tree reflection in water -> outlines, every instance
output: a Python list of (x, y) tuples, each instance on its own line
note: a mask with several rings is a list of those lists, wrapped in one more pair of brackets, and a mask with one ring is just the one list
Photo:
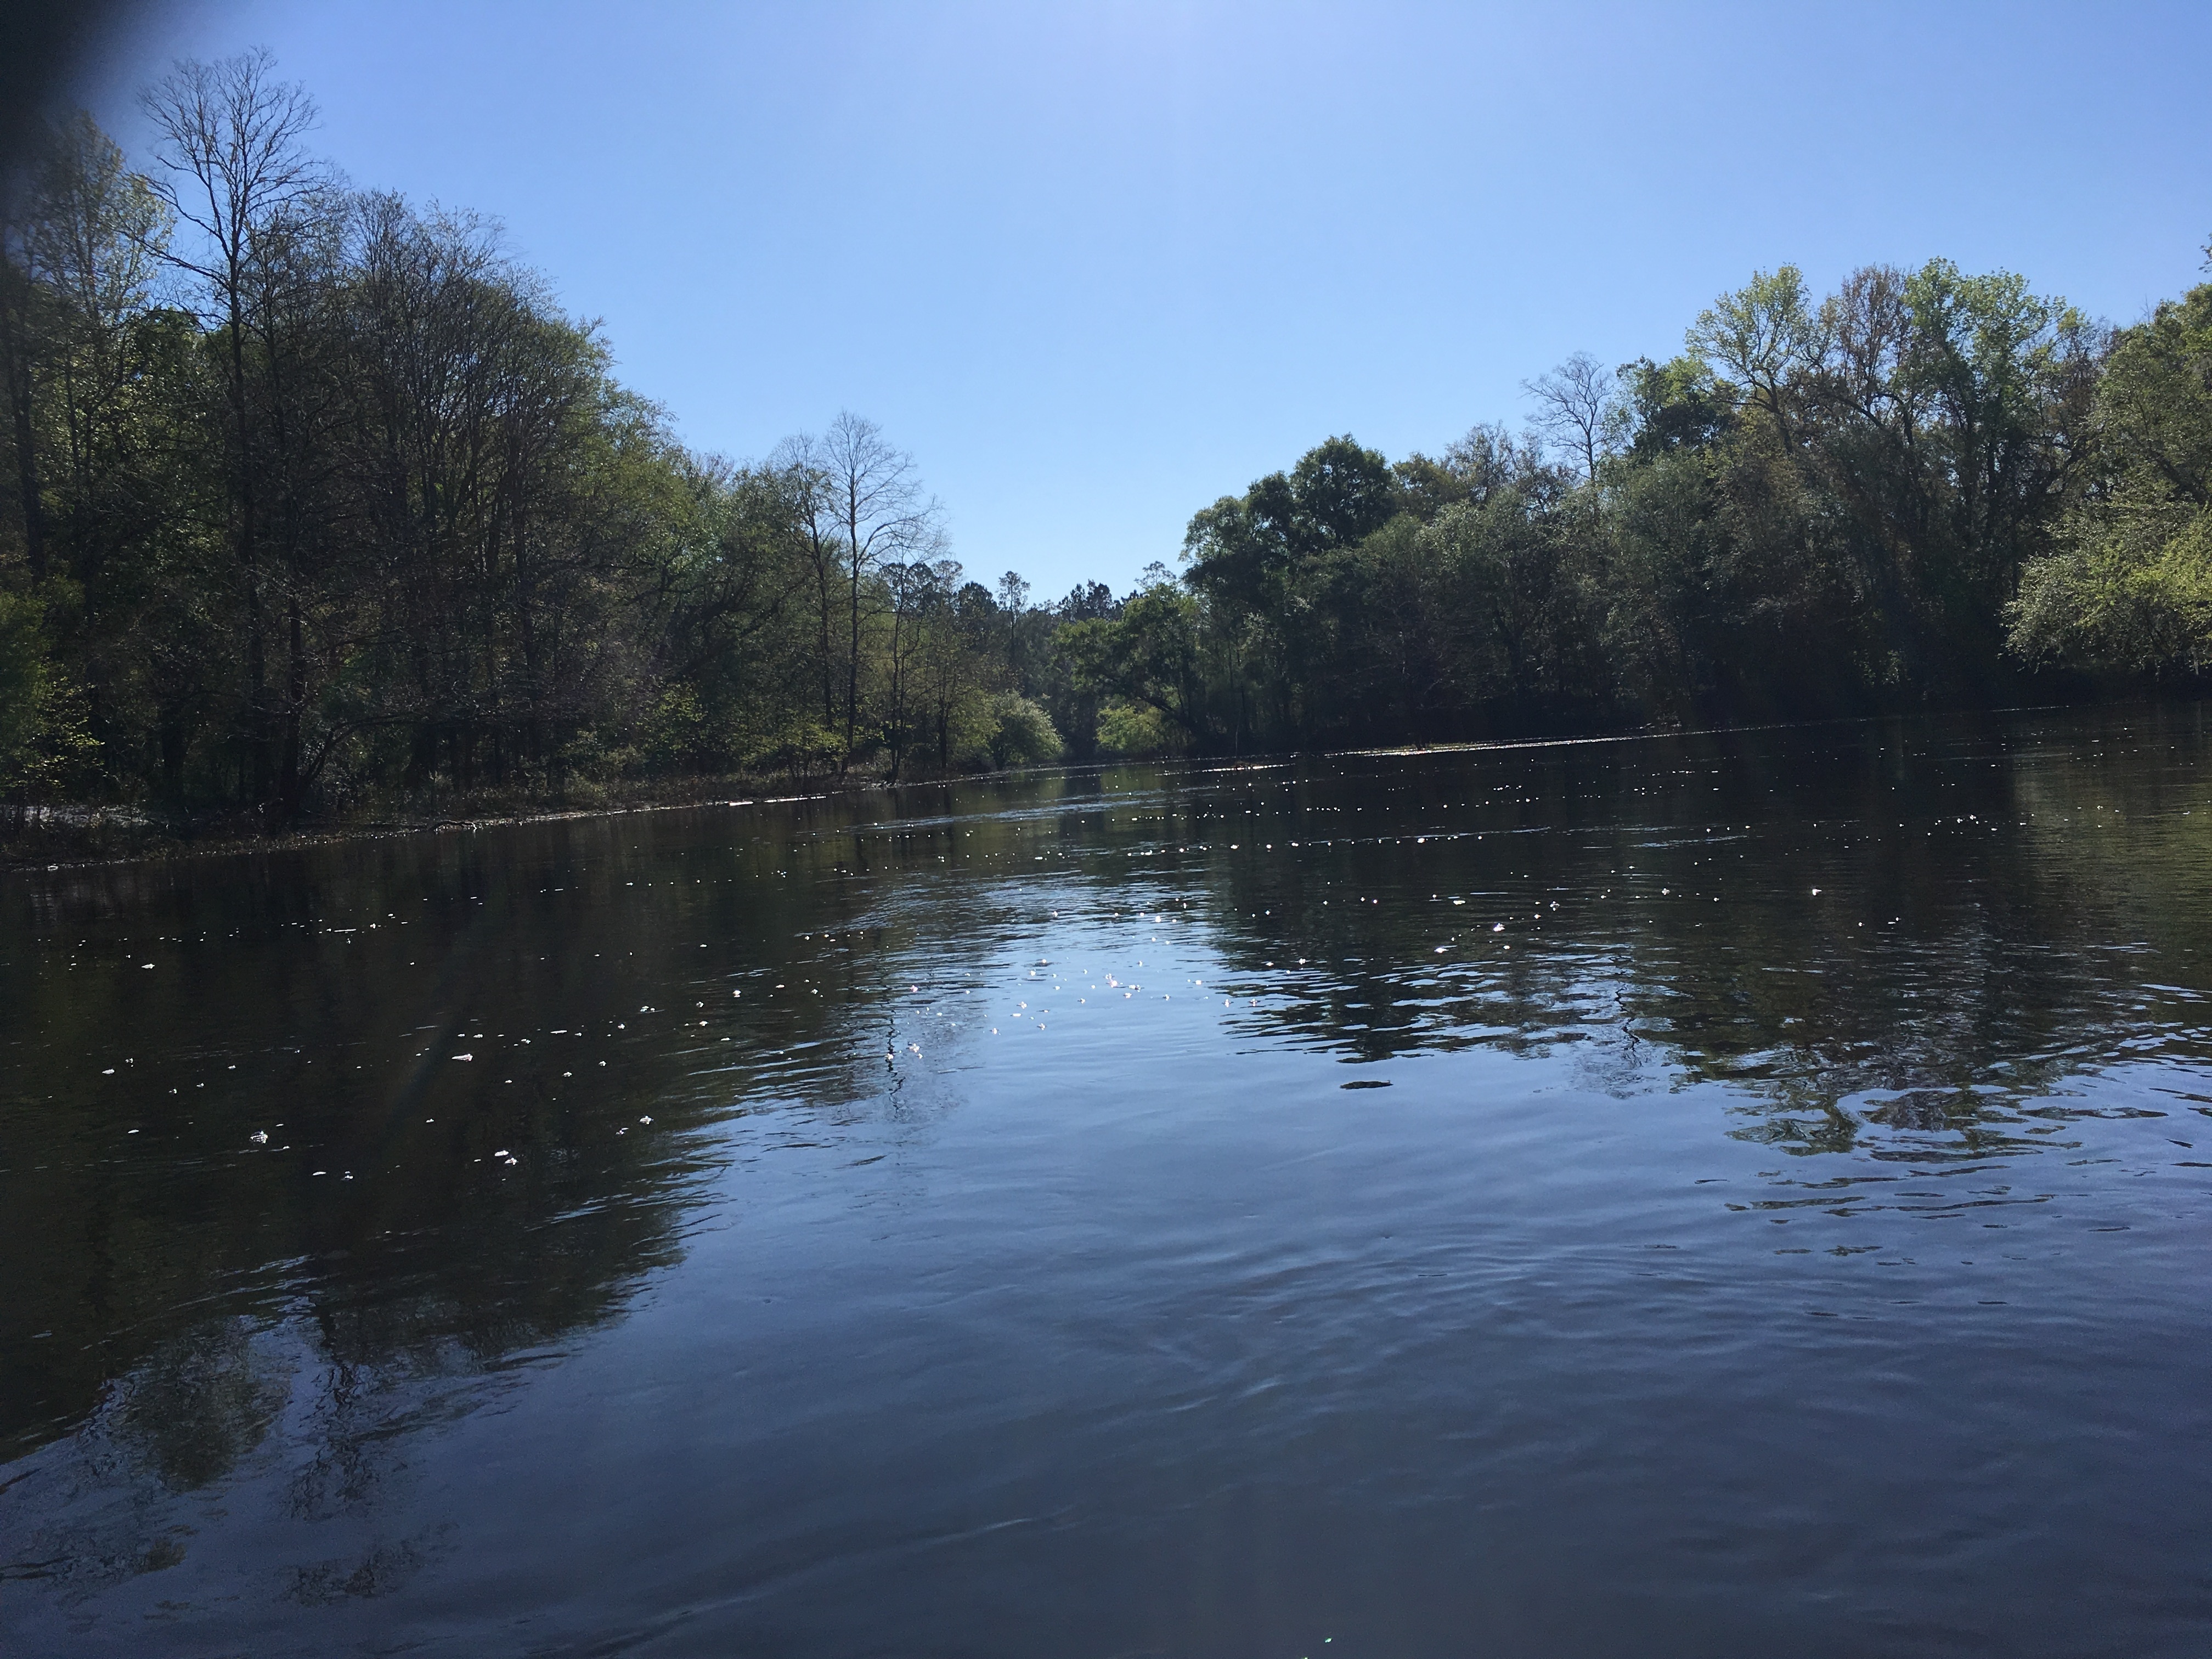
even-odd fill
[[(575, 820), (272, 854), (10, 877), (0, 988), (14, 1076), (0, 1104), (8, 1224), (0, 1244), (0, 1415), (21, 1517), (9, 1573), (76, 1596), (183, 1559), (205, 1504), (244, 1479), (280, 1484), (295, 1520), (363, 1518), (352, 1554), (285, 1565), (290, 1596), (309, 1603), (392, 1590), (447, 1547), (436, 1528), (392, 1539), (368, 1524), (396, 1483), (418, 1482), (440, 1425), (477, 1411), (609, 1328), (778, 1150), (846, 1145), (872, 1155), (954, 1110), (1010, 989), (1052, 985), (1060, 965), (1175, 962), (1158, 991), (1218, 1004), (1218, 1040), (1193, 1065), (1225, 1078), (1243, 1051), (1301, 1048), (1370, 1070), (1488, 1049), (1555, 1063), (1575, 1086), (1630, 1100), (1717, 1086), (1720, 1132), (1796, 1161), (1745, 1208), (1945, 1211), (2041, 1202), (2027, 1156), (2074, 1149), (2082, 1119), (2208, 1109), (2175, 1080), (2201, 1068), (2212, 836), (2200, 708), (1816, 728), (1251, 766), (1114, 769), (843, 798)], [(1561, 1113), (1557, 1156), (1583, 1157), (1577, 1119)], [(1395, 1110), (1381, 1092), (1340, 1097), (1349, 1111)]]

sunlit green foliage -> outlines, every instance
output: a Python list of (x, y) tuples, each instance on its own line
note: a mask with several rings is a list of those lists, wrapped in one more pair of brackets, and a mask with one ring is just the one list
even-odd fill
[(0, 592), (0, 787), (42, 794), (80, 782), (99, 745), (89, 732), (82, 692), (54, 662), (46, 628), (46, 608), (38, 599)]
[(2212, 672), (2212, 286), (2204, 284), (2118, 337), (2097, 390), (2095, 418), (2100, 452), (2095, 484), (2063, 524), (2059, 549), (2029, 567), (2010, 618), (2014, 645), (2032, 658), (2081, 663), (2110, 672), (2194, 678)]
[[(2051, 575), (2120, 417), (2091, 418), (2108, 342), (2103, 331), (2008, 272), (1972, 276), (1939, 259), (1914, 270), (1863, 269), (1822, 299), (1788, 265), (1717, 299), (1687, 330), (1684, 355), (1607, 370), (1582, 355), (1530, 386), (1545, 441), (1480, 426), (1440, 458), (1415, 455), (1395, 465), (1345, 435), (1194, 515), (1181, 590), (1148, 589), (1112, 621), (1070, 630), (1067, 647), (1080, 672), (1128, 709), (1149, 708), (1206, 749), (1243, 750), (1691, 722), (1724, 723), (1982, 702), (2020, 693), (2033, 665), (2004, 622), (2025, 571)], [(2180, 494), (2167, 485), (2130, 602), (2154, 589), (2166, 639), (2199, 625), (2208, 590)], [(2094, 665), (2094, 653), (2062, 646), (2042, 653), (2068, 668)], [(2160, 442), (2195, 454), (2161, 413)], [(2130, 407), (2173, 408), (2165, 391), (2149, 391)]]

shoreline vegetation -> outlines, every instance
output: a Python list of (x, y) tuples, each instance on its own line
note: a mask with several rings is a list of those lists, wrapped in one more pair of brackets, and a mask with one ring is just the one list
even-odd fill
[(380, 832), (498, 809), (500, 820), (957, 778), (1064, 762), (1453, 746), (2205, 692), (2212, 669), (2212, 283), (2116, 329), (2005, 273), (1867, 266), (1820, 296), (1793, 266), (1759, 273), (1692, 320), (1679, 352), (1609, 368), (1583, 354), (1528, 383), (1530, 428), (1479, 425), (1439, 454), (1390, 459), (1342, 434), (1192, 517), (1176, 571), (1155, 562), (1126, 594), (1094, 581), (1043, 602), (1012, 571), (987, 585), (962, 569), (914, 460), (856, 415), (747, 462), (687, 450), (663, 411), (620, 386), (597, 326), (567, 316), (486, 218), (355, 186), (311, 148), (314, 106), (263, 54), (178, 67), (143, 95), (152, 150), (134, 161), (82, 113), (56, 123), (0, 193), (0, 860), (80, 859), (117, 840), (155, 850)]
[[(60, 869), (180, 857), (283, 851), (348, 842), (651, 812), (787, 805), (848, 796), (999, 780), (1048, 772), (1071, 774), (1104, 769), (1127, 757), (1102, 757), (1090, 763), (893, 780), (855, 775), (823, 779), (805, 793), (776, 793), (792, 787), (788, 780), (727, 776), (649, 781), (586, 805), (554, 805), (526, 799), (454, 803), (449, 810), (389, 818), (305, 819), (272, 833), (236, 815), (187, 818), (140, 806), (0, 804), (0, 869)], [(1486, 752), (1574, 744), (1625, 742), (1655, 737), (1711, 735), (1673, 730), (1417, 744), (1334, 751), (1349, 757)], [(1236, 757), (1231, 764), (1257, 767), (1285, 764), (1314, 756), (1285, 751)]]
[[(289, 851), (353, 842), (654, 812), (781, 805), (915, 788), (940, 787), (1049, 774), (1073, 775), (1100, 771), (1139, 757), (1102, 756), (1089, 762), (893, 780), (854, 775), (823, 780), (805, 793), (776, 793), (792, 787), (787, 780), (726, 776), (647, 781), (590, 804), (556, 805), (517, 799), (454, 803), (449, 811), (382, 819), (303, 820), (276, 833), (233, 818), (181, 819), (138, 807), (0, 805), (0, 871), (54, 871), (180, 858)], [(1539, 737), (1412, 743), (1319, 751), (1284, 750), (1248, 754), (1143, 758), (1218, 763), (1204, 769), (1272, 769), (1301, 761), (1481, 754), (1662, 740), (1733, 738), (1757, 732), (1859, 723), (1901, 716), (1869, 714), (1810, 720), (1691, 727), (1674, 726)], [(2013, 716), (2081, 707), (2077, 703), (2050, 703), (1973, 709), (1912, 711), (1929, 716)], [(2118, 710), (2129, 705), (2108, 701), (2094, 706)]]

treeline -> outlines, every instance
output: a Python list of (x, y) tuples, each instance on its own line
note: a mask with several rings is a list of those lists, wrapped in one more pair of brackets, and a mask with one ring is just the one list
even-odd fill
[(482, 220), (352, 187), (307, 149), (313, 106), (257, 56), (181, 67), (143, 99), (160, 149), (143, 173), (85, 116), (60, 125), (10, 185), (0, 244), (0, 349), (13, 510), (0, 533), (0, 767), (18, 798), (131, 799), (245, 811), (265, 824), (397, 798), (574, 795), (613, 779), (653, 774), (949, 770), (1054, 757), (1060, 747), (1048, 715), (1019, 691), (1024, 668), (1048, 654), (1050, 621), (1012, 577), (994, 591), (963, 578), (909, 459), (856, 416), (748, 465), (686, 452), (656, 409), (617, 385), (597, 331), (567, 316)]
[(962, 573), (912, 461), (857, 416), (744, 465), (686, 451), (658, 410), (617, 384), (596, 328), (568, 317), (483, 220), (350, 186), (308, 149), (313, 106), (260, 56), (180, 67), (143, 100), (156, 148), (142, 172), (84, 116), (56, 126), (0, 204), (0, 356), (12, 511), (0, 516), (0, 786), (14, 800), (147, 801), (280, 827), (306, 814), (477, 796), (586, 799), (618, 781), (741, 772), (904, 777), (1106, 753), (1211, 752), (1825, 714), (2008, 699), (2036, 688), (2197, 684), (2212, 663), (2212, 287), (2115, 333), (2006, 276), (1868, 269), (1818, 300), (1789, 267), (1715, 303), (1676, 357), (1609, 370), (1583, 356), (1533, 383), (1535, 428), (1479, 428), (1441, 456), (1390, 460), (1341, 437), (1193, 519), (1179, 576), (1158, 565), (1124, 598), (1094, 582), (1043, 605), (1012, 574), (988, 587)]
[(1817, 300), (1792, 267), (1760, 276), (1697, 318), (1680, 356), (1609, 370), (1583, 355), (1527, 386), (1539, 413), (1534, 433), (1480, 427), (1440, 457), (1389, 460), (1343, 436), (1195, 515), (1181, 581), (1155, 580), (1112, 622), (1072, 629), (1063, 643), (1094, 683), (1112, 688), (1107, 728), (1140, 730), (1157, 745), (1233, 750), (1659, 725), (1769, 720), (2153, 689), (2203, 690), (2212, 652), (2212, 287), (2199, 287), (2137, 326), (2112, 331), (2008, 274), (1973, 277), (1938, 259), (1914, 271), (1869, 267)]

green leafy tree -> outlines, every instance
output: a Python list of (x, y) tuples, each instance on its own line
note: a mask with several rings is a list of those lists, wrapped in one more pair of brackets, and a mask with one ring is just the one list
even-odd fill
[(48, 798), (82, 781), (81, 773), (99, 746), (88, 728), (81, 690), (57, 667), (45, 629), (46, 610), (36, 599), (0, 592), (0, 787), (21, 800)]
[(2032, 661), (2075, 665), (2098, 672), (2200, 677), (2212, 671), (2212, 283), (2159, 307), (2149, 320), (2118, 334), (2097, 390), (2094, 425), (2101, 453), (2096, 486), (2064, 522), (2056, 550), (2030, 563), (2008, 617), (2012, 646)]

